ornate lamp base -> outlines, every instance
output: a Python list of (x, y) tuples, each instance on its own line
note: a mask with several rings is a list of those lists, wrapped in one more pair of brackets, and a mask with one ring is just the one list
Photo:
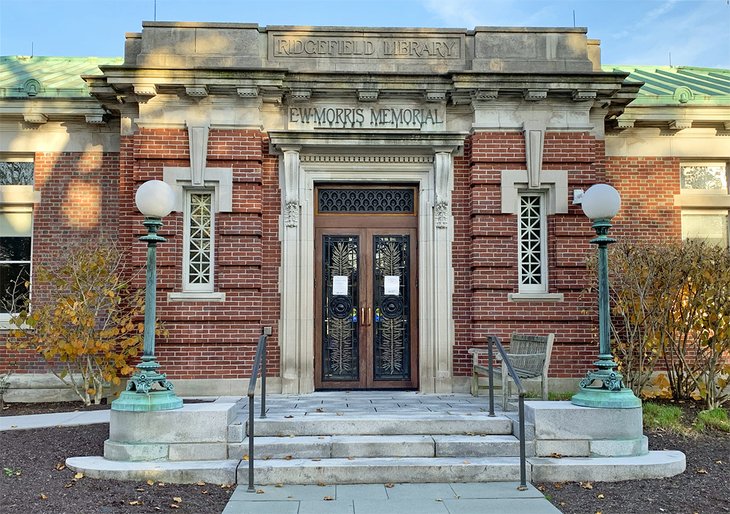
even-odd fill
[[(112, 402), (111, 410), (124, 411), (136, 411), (141, 412), (179, 409), (183, 406), (183, 401), (175, 395), (173, 384), (166, 379), (166, 375), (156, 371), (160, 365), (153, 361), (146, 361), (137, 366), (138, 370), (130, 378), (127, 384), (126, 391), (120, 394), (120, 397)], [(152, 390), (154, 385), (159, 385), (163, 390)]]
[(177, 397), (173, 391), (169, 390), (159, 390), (146, 393), (131, 391), (125, 391), (120, 394), (119, 398), (113, 401), (111, 408), (112, 410), (121, 411), (146, 412), (178, 409), (183, 406), (183, 402), (181, 398)]
[[(624, 409), (641, 407), (641, 400), (635, 396), (630, 388), (622, 387), (622, 375), (610, 369), (600, 369), (602, 370), (588, 372), (586, 376), (580, 383), (580, 388), (578, 393), (571, 398), (571, 403), (578, 406), (602, 408), (619, 408)], [(596, 382), (600, 382), (599, 386), (591, 385)]]

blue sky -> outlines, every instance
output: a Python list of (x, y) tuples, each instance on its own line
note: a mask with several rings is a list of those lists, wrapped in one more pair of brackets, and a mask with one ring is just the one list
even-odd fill
[[(159, 21), (193, 21), (257, 23), (261, 25), (320, 25), (471, 28), (478, 26), (573, 26), (573, 12), (576, 26), (587, 27), (589, 37), (602, 40), (602, 62), (606, 64), (665, 65), (670, 64), (730, 68), (730, 0), (297, 0), (156, 0), (156, 15)], [(155, 15), (155, 0), (0, 0), (0, 55), (101, 56), (122, 56), (125, 32), (140, 32), (142, 21), (153, 20)]]

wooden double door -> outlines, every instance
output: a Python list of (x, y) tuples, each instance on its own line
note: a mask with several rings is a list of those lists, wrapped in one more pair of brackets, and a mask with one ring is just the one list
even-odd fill
[(417, 322), (417, 243), (416, 216), (340, 214), (336, 216), (315, 216), (315, 385), (317, 389), (412, 389), (418, 387)]

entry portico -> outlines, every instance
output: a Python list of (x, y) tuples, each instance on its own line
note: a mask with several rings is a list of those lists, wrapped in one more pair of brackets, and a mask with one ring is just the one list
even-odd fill
[[(101, 67), (103, 76), (85, 76), (93, 96), (121, 118), (122, 198), (144, 179), (161, 176), (180, 192), (180, 220), (171, 224), (182, 244), (170, 269), (184, 278), (161, 284), (169, 291), (159, 310), (162, 321), (173, 321), (169, 340), (158, 344), (161, 357), (213, 349), (223, 355), (222, 367), (237, 357), (246, 370), (259, 326), (272, 324), (278, 351), (272, 352), (275, 391), (306, 394), (330, 379), (327, 387), (392, 387), (395, 369), (405, 387), (427, 392), (465, 391), (468, 386), (469, 347), (484, 340), (488, 330), (504, 336), (512, 331), (557, 333), (556, 376), (578, 376), (573, 367), (588, 366), (591, 322), (581, 311), (579, 295), (586, 279), (568, 250), (582, 236), (573, 228), (583, 216), (570, 206), (569, 191), (604, 179), (603, 127), (606, 117), (617, 115), (639, 87), (623, 83), (626, 74), (601, 72), (597, 42), (586, 39), (585, 29), (502, 28), (426, 29), (259, 27), (255, 25), (146, 22), (141, 34), (127, 34), (124, 64)], [(403, 257), (413, 251), (413, 274), (397, 283), (413, 285), (407, 292), (363, 283), (359, 298), (354, 298), (357, 272), (393, 282), (397, 277), (360, 262), (315, 284), (325, 265), (318, 250), (328, 236), (317, 233), (317, 190), (325, 185), (337, 188), (414, 188), (413, 233), (402, 244)], [(326, 376), (327, 359), (335, 355), (342, 369), (379, 377), (376, 361), (382, 354), (408, 359), (412, 369), (390, 363), (391, 374), (377, 379)], [(226, 382), (200, 369), (186, 369), (181, 387), (185, 390), (197, 380), (210, 392), (228, 393)], [(124, 204), (120, 217), (122, 238), (128, 237), (137, 213)], [(395, 215), (375, 208), (360, 213), (362, 223)], [(202, 229), (207, 240), (191, 254), (192, 229)], [(372, 224), (362, 250), (380, 244)], [(385, 316), (375, 302), (375, 294), (395, 310)], [(202, 206), (213, 217), (196, 219), (191, 209)], [(350, 280), (336, 295), (333, 280)], [(388, 245), (401, 235), (390, 230)], [(175, 376), (174, 362), (163, 365)], [(385, 323), (389, 323), (389, 338), (383, 339)]]

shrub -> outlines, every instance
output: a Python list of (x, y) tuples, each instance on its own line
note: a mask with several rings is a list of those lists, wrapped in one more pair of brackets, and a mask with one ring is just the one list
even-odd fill
[(143, 323), (138, 322), (144, 311), (144, 290), (132, 288), (130, 274), (124, 271), (124, 254), (112, 245), (86, 246), (69, 249), (63, 262), (55, 268), (36, 267), (32, 286), (34, 291), (41, 290), (48, 293), (49, 301), (31, 307), (28, 301), (11, 320), (12, 327), (7, 345), (12, 348), (31, 348), (45, 359), (51, 371), (77, 394), (84, 404), (100, 403), (106, 386), (120, 384), (122, 376), (131, 374), (133, 368), (129, 362), (140, 353), (143, 341)]

